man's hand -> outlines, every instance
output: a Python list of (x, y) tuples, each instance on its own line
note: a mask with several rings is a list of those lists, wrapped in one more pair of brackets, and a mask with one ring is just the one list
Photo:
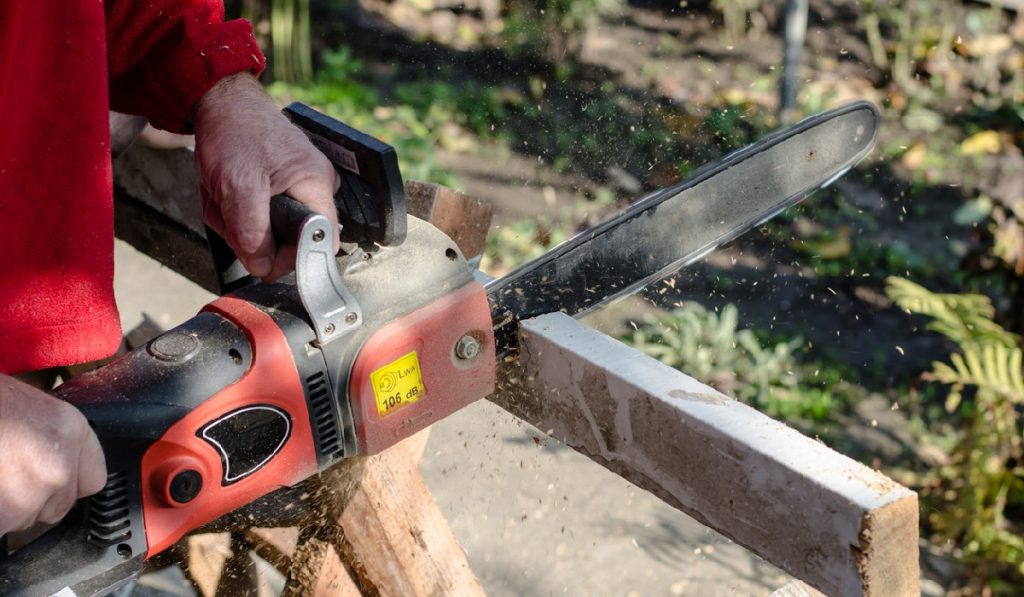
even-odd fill
[(338, 246), (337, 219), (333, 196), (340, 182), (336, 172), (326, 157), (311, 144), (304, 134), (287, 120), (251, 75), (241, 74), (224, 79), (208, 92), (196, 106), (193, 119), (196, 132), (196, 158), (203, 182), (201, 191), (205, 222), (227, 240), (252, 276), (273, 280), (294, 268), (294, 249), (282, 251), (275, 244), (269, 223), (269, 201), (271, 196), (284, 193), (329, 218), (335, 229), (335, 250)]
[(98, 492), (106, 484), (106, 464), (99, 442), (82, 414), (73, 406), (8, 376), (0, 375), (0, 534), (25, 529), (38, 522), (57, 523), (79, 498)]

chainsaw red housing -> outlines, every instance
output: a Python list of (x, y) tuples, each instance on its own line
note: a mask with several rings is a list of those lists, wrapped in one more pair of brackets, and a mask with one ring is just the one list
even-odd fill
[[(143, 515), (148, 545), (147, 558), (170, 547), (186, 533), (248, 503), (280, 487), (293, 485), (317, 472), (317, 458), (302, 385), (286, 338), (271, 317), (246, 301), (229, 295), (217, 299), (202, 309), (226, 317), (246, 333), (254, 354), (250, 368), (238, 381), (226, 387), (172, 426), (143, 454), (141, 479)], [(268, 405), (287, 413), (291, 420), (290, 433), (278, 452), (263, 466), (250, 476), (228, 485), (221, 484), (223, 465), (216, 451), (196, 433), (206, 424), (239, 409), (253, 404)], [(199, 472), (202, 487), (195, 499), (183, 504), (171, 499), (170, 483), (176, 474), (186, 470)]]
[[(484, 288), (478, 282), (472, 282), (380, 328), (366, 341), (353, 366), (350, 379), (350, 397), (360, 453), (375, 454), (494, 391), (496, 373), (495, 346), (491, 315)], [(473, 344), (477, 352), (470, 359), (455, 348), (461, 340)], [(411, 376), (412, 359), (418, 371), (419, 382), (395, 379), (403, 372)], [(387, 403), (389, 397), (401, 394), (395, 407)], [(415, 394), (415, 401), (406, 401), (410, 392)]]

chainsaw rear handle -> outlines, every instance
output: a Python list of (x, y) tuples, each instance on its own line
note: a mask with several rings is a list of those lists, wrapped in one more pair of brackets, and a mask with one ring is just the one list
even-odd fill
[[(294, 485), (319, 471), (320, 459), (313, 441), (309, 406), (300, 375), (323, 368), (322, 357), (311, 358), (298, 348), (314, 338), (303, 317), (281, 303), (275, 320), (266, 311), (237, 296), (225, 296), (206, 306), (200, 314), (104, 367), (71, 380), (55, 390), (56, 395), (79, 409), (95, 430), (107, 459), (108, 481), (101, 493), (81, 501), (57, 527), (0, 562), (0, 595), (48, 595), (68, 586), (79, 595), (101, 594), (132, 578), (142, 567), (143, 561), (169, 547), (189, 530), (216, 519), (279, 488)], [(290, 338), (281, 326), (293, 331)]]

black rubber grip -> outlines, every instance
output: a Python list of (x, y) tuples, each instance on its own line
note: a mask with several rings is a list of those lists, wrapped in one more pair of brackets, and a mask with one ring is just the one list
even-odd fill
[(279, 244), (296, 245), (302, 225), (306, 218), (316, 213), (303, 204), (284, 194), (273, 196), (270, 201), (270, 215), (271, 227), (275, 240)]

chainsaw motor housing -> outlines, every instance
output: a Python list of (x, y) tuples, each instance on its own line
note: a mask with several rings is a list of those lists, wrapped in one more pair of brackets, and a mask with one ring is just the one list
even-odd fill
[[(490, 312), (485, 292), (454, 242), (428, 223), (409, 217), (407, 239), (401, 246), (358, 249), (336, 258), (339, 273), (361, 309), (361, 324), (342, 338), (321, 345), (292, 277), (277, 283), (248, 286), (211, 302), (195, 317), (102, 368), (63, 384), (55, 393), (82, 410), (103, 444), (108, 462), (108, 485), (99, 495), (82, 501), (62, 524), (0, 564), (0, 594), (49, 594), (67, 587), (82, 595), (117, 587), (102, 584), (125, 579), (124, 565), (141, 568), (142, 561), (162, 552), (191, 531), (280, 488), (292, 486), (346, 458), (377, 453), (493, 391), (495, 380), (495, 351)], [(88, 577), (89, 586), (75, 585)]]

